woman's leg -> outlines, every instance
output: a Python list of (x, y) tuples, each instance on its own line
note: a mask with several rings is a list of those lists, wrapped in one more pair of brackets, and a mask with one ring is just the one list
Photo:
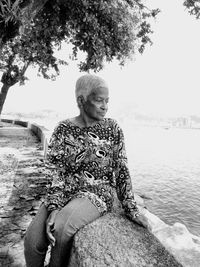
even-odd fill
[(48, 217), (48, 212), (44, 204), (42, 204), (38, 212), (28, 228), (26, 232), (25, 238), (24, 241), (24, 252), (25, 256), (26, 264), (27, 267), (43, 267), (47, 249), (48, 247), (48, 241), (46, 235), (46, 221)]
[(55, 247), (52, 248), (51, 254), (50, 267), (66, 267), (68, 262), (71, 249), (72, 239), (73, 235), (81, 228), (91, 222), (100, 217), (100, 214), (96, 207), (91, 203), (91, 201), (86, 198), (76, 198), (71, 201), (57, 214), (55, 222), (55, 230), (54, 234), (56, 241)]

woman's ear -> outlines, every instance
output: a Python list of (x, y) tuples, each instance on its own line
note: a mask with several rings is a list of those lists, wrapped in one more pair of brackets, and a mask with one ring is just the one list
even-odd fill
[(77, 99), (78, 107), (81, 108), (83, 106), (84, 102), (84, 98), (81, 94), (81, 96), (78, 96)]

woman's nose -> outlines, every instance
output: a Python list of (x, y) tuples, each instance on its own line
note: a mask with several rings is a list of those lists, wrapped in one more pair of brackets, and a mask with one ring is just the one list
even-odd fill
[(106, 101), (105, 100), (102, 104), (101, 109), (106, 110), (108, 109), (108, 105)]

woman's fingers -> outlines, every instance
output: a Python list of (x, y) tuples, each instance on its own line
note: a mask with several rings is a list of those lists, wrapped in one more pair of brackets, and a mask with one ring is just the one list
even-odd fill
[(56, 239), (55, 238), (53, 235), (54, 229), (55, 231), (54, 226), (55, 218), (58, 212), (59, 211), (55, 210), (51, 212), (47, 220), (46, 225), (46, 229), (47, 237), (49, 241), (52, 246), (55, 246)]
[(146, 228), (148, 228), (149, 227), (148, 220), (143, 214), (140, 214), (138, 217), (134, 218), (134, 221), (139, 224), (145, 227)]
[(46, 230), (47, 236), (49, 241), (52, 246), (55, 246), (55, 240), (56, 242), (55, 238), (52, 233), (53, 232), (52, 228), (54, 225), (54, 223), (49, 223), (51, 222), (47, 223)]
[(53, 214), (50, 214), (48, 219), (47, 220), (46, 225), (46, 229), (47, 237), (51, 245), (54, 246), (55, 244), (55, 238), (52, 233), (54, 230), (54, 224), (55, 216), (52, 216), (55, 214), (51, 213)]

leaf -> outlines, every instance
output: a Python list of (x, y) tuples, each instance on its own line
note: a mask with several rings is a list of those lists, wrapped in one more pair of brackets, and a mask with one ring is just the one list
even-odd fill
[(35, 198), (33, 197), (28, 196), (24, 195), (20, 195), (19, 198), (22, 199), (26, 200), (27, 201), (35, 200)]
[(0, 218), (10, 218), (12, 216), (4, 214), (0, 214)]
[(12, 209), (15, 210), (20, 210), (22, 208), (18, 206), (16, 206)]
[(35, 210), (33, 206), (31, 206), (31, 208), (26, 211), (29, 211), (30, 212)]
[(11, 1), (10, 0), (6, 0), (5, 3), (7, 1), (7, 5), (10, 10), (11, 7)]
[(19, 7), (19, 3), (20, 5), (21, 0), (17, 0), (13, 3), (12, 7), (12, 10), (17, 10)]
[(5, 10), (4, 6), (2, 2), (0, 2), (1, 11), (2, 15), (5, 15)]
[(30, 215), (35, 216), (37, 213), (37, 211), (33, 211), (29, 212)]

